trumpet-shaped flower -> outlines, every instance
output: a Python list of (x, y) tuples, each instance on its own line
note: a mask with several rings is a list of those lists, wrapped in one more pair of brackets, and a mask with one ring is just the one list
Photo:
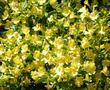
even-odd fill
[(82, 76), (80, 77), (76, 77), (75, 82), (75, 83), (79, 88), (82, 84), (83, 86), (83, 77)]
[(22, 60), (17, 54), (13, 59), (14, 64), (16, 65), (20, 65), (22, 62)]
[(106, 67), (108, 66), (104, 66), (102, 71), (101, 72), (106, 76), (108, 76), (109, 72), (108, 68)]
[(25, 44), (21, 46), (21, 52), (24, 53), (28, 51), (29, 51), (28, 46), (29, 45)]
[(98, 13), (96, 11), (92, 11), (94, 12), (90, 13), (90, 16), (88, 17), (92, 18), (90, 19), (94, 21), (95, 20), (98, 18)]
[(33, 54), (34, 59), (38, 61), (39, 61), (39, 60), (41, 56), (41, 55), (40, 51), (35, 51)]
[(89, 42), (87, 38), (83, 38), (81, 42), (81, 46), (84, 48), (88, 48), (89, 46)]
[(83, 65), (84, 70), (90, 74), (90, 75), (95, 73), (96, 71), (95, 72), (96, 68), (95, 63), (92, 61), (86, 61)]

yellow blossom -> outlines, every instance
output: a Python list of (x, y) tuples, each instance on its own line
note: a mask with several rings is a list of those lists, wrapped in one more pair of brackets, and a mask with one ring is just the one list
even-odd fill
[(105, 43), (107, 44), (104, 44), (104, 48), (108, 51), (110, 51), (110, 44), (109, 43)]
[(41, 45), (42, 43), (42, 42), (39, 36), (35, 35), (32, 35), (31, 38), (32, 43), (35, 44)]
[(33, 27), (34, 31), (37, 31), (42, 30), (42, 25), (40, 24), (35, 24), (37, 25)]
[(56, 75), (61, 76), (63, 73), (63, 69), (62, 64), (58, 64), (60, 65), (54, 69), (56, 69), (55, 73), (56, 71)]
[(71, 25), (69, 28), (69, 34), (72, 35), (73, 34), (74, 35), (76, 31), (76, 29), (75, 25)]
[(16, 17), (12, 19), (12, 21), (14, 24), (18, 24), (20, 22), (20, 18), (16, 18)]
[(47, 1), (45, 0), (38, 0), (37, 2), (41, 5), (42, 5)]
[(71, 38), (68, 42), (68, 48), (69, 46), (70, 50), (74, 50), (76, 45), (75, 46), (75, 41), (72, 39)]
[(52, 29), (47, 29), (45, 33), (46, 37), (46, 38), (50, 38), (53, 34), (54, 33)]
[(81, 46), (84, 48), (88, 48), (89, 46), (89, 42), (87, 38), (83, 38), (81, 42)]
[(46, 72), (44, 67), (39, 67), (38, 70), (38, 76), (41, 77), (46, 74), (44, 73)]
[(87, 84), (87, 90), (96, 90), (95, 85), (94, 87), (93, 83), (89, 83), (91, 84)]
[(57, 3), (57, 0), (49, 0), (50, 5), (51, 5), (54, 9)]
[(24, 40), (29, 41), (27, 40), (31, 40), (31, 35), (29, 33), (25, 35)]
[(103, 66), (110, 66), (110, 61), (108, 60), (103, 60), (102, 63)]
[(29, 53), (23, 53), (21, 56), (21, 57), (24, 61), (29, 55)]
[(75, 77), (78, 73), (78, 71), (81, 65), (80, 63), (80, 59), (76, 58), (72, 58), (74, 59), (72, 60), (70, 69), (73, 71), (71, 72), (73, 77)]
[(13, 58), (13, 62), (16, 64), (14, 65), (18, 65), (22, 63), (22, 59), (17, 55)]
[(86, 30), (85, 23), (80, 23), (79, 27), (81, 31), (85, 31)]
[(7, 68), (5, 64), (1, 64), (3, 65), (0, 65), (0, 72), (5, 73), (6, 73)]
[(8, 49), (5, 54), (5, 57), (3, 57), (7, 60), (8, 58), (10, 60), (11, 59), (13, 55), (11, 50), (9, 49)]
[(108, 66), (104, 66), (102, 71), (101, 72), (106, 76), (108, 76), (109, 72), (108, 68), (106, 67)]
[(90, 13), (90, 17), (92, 21), (93, 19), (93, 21), (97, 19), (98, 17), (98, 15), (96, 11), (92, 11), (94, 12)]
[(33, 80), (37, 80), (38, 79), (38, 75), (37, 71), (31, 71), (31, 75)]
[(14, 1), (13, 1), (10, 3), (9, 4), (12, 10), (16, 12), (18, 11), (19, 3), (16, 1), (18, 0)]
[(21, 69), (17, 68), (18, 67), (14, 67), (11, 71), (11, 75), (12, 74), (17, 78), (21, 73)]
[(18, 54), (20, 49), (20, 47), (18, 46), (14, 48), (13, 47), (12, 52), (14, 54)]
[(70, 9), (66, 6), (64, 4), (62, 14), (66, 17), (71, 13)]
[(95, 56), (95, 55), (92, 50), (88, 50), (86, 53), (86, 54), (88, 58), (94, 60)]
[(54, 42), (54, 46), (59, 49), (61, 49), (64, 43), (63, 39), (61, 37), (57, 37), (59, 38), (56, 38)]
[(29, 27), (23, 25), (22, 28), (22, 32), (25, 34), (29, 34), (30, 30)]
[(90, 74), (94, 74), (96, 69), (95, 63), (92, 61), (86, 61), (83, 65), (84, 70)]
[(13, 37), (14, 32), (13, 29), (9, 29), (7, 33), (6, 34), (7, 38), (9, 38), (9, 39)]
[(9, 13), (7, 10), (5, 10), (3, 16), (2, 15), (3, 20), (6, 20), (9, 16), (8, 12)]
[(89, 13), (90, 14), (87, 9), (85, 5), (84, 7), (83, 7), (78, 11), (82, 13), (81, 14), (80, 16), (83, 21), (85, 17), (89, 17)]
[(24, 53), (28, 51), (29, 51), (28, 46), (29, 45), (25, 44), (21, 46), (21, 52)]
[(99, 72), (97, 72), (95, 76), (96, 82), (96, 84), (98, 84), (101, 78), (101, 73)]
[(75, 83), (78, 87), (82, 87), (80, 86), (83, 85), (83, 77), (81, 75), (80, 77), (76, 77), (75, 82)]
[(70, 25), (70, 24), (69, 20), (65, 20), (64, 23), (63, 27), (64, 26), (65, 27), (69, 27)]
[(87, 73), (84, 79), (86, 81), (91, 82), (92, 80), (92, 79)]
[(35, 58), (38, 62), (41, 56), (41, 52), (39, 51), (35, 51), (33, 54), (34, 60)]
[(5, 48), (3, 44), (0, 44), (0, 55), (1, 55), (5, 52)]

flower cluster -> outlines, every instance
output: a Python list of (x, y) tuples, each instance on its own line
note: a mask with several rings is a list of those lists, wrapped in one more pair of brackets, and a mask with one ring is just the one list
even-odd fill
[(47, 90), (53, 89), (60, 90), (98, 90), (103, 90), (101, 89), (107, 90), (110, 86), (110, 40), (110, 9), (104, 7), (97, 10), (94, 2), (92, 7), (91, 5), (92, 10), (91, 14), (85, 6), (81, 7), (77, 0), (62, 0), (59, 2), (56, 0), (4, 0), (0, 2), (0, 9), (3, 13), (0, 16), (0, 24), (5, 26), (0, 33), (0, 87), (19, 88), (26, 88), (32, 83), (36, 84), (41, 83), (45, 83)]

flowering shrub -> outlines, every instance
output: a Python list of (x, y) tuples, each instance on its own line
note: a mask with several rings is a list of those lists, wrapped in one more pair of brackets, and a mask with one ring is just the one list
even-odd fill
[[(98, 7), (98, 4), (94, 1), (91, 6), (89, 5), (92, 12), (89, 12), (86, 6), (81, 6), (78, 0), (63, 0), (60, 2), (56, 0), (2, 0), (0, 3), (0, 18), (0, 77), (0, 88), (11, 88), (11, 90), (51, 90), (108, 90), (110, 87), (110, 70), (109, 72), (110, 66), (110, 9), (104, 6)], [(46, 87), (43, 89), (39, 88), (40, 85)], [(109, 8), (110, 3), (105, 3)], [(87, 2), (84, 4), (89, 4)]]

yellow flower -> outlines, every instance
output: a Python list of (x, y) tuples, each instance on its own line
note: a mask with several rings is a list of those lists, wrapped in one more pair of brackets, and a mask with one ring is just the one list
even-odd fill
[(29, 33), (25, 35), (24, 40), (25, 40), (27, 41), (31, 39), (31, 35)]
[(83, 48), (88, 48), (89, 46), (89, 42), (87, 38), (83, 38), (81, 42), (82, 49)]
[(92, 21), (93, 19), (93, 21), (97, 19), (98, 17), (98, 15), (96, 11), (92, 11), (94, 12), (90, 13), (90, 17)]
[(85, 23), (80, 23), (79, 27), (81, 31), (85, 31), (86, 30)]
[(43, 67), (39, 67), (38, 70), (38, 76), (41, 77), (47, 73), (44, 72), (46, 72), (44, 67), (42, 66)]
[(63, 73), (63, 68), (62, 64), (59, 64), (58, 67), (55, 67), (56, 71), (55, 69), (56, 75), (61, 76)]
[(20, 49), (19, 45), (18, 47), (17, 45), (16, 47), (12, 49), (12, 53), (14, 54), (18, 54), (18, 53)]
[(72, 76), (74, 77), (78, 74), (79, 66), (75, 65), (73, 66), (70, 67), (70, 68), (72, 72), (71, 73)]
[(71, 13), (70, 9), (66, 6), (64, 4), (62, 14), (66, 17)]
[(14, 33), (13, 29), (9, 29), (6, 34), (7, 38), (11, 39), (12, 38)]
[(24, 25), (22, 27), (22, 32), (27, 35), (27, 33), (28, 35), (30, 31), (29, 27), (28, 27)]
[(109, 43), (105, 43), (107, 44), (104, 44), (104, 48), (108, 51), (110, 51), (110, 44)]
[(57, 0), (49, 0), (50, 5), (51, 5), (54, 9), (57, 3)]
[(74, 35), (77, 29), (76, 29), (75, 25), (71, 25), (69, 28), (69, 34), (72, 35), (73, 34)]
[(47, 29), (45, 33), (47, 39), (50, 38), (53, 34), (54, 33), (52, 29)]
[(29, 51), (28, 46), (29, 45), (25, 44), (21, 46), (21, 52), (24, 53), (28, 51)]
[(42, 52), (42, 55), (46, 56), (48, 54), (49, 50), (49, 46), (50, 45), (46, 44)]
[(54, 20), (54, 16), (52, 15), (51, 14), (48, 18), (49, 23), (50, 22), (53, 22)]
[(96, 84), (98, 84), (101, 78), (101, 73), (99, 72), (97, 72), (95, 76), (96, 82)]
[(34, 60), (35, 58), (38, 62), (41, 56), (41, 52), (39, 51), (35, 51), (33, 54)]
[(89, 17), (89, 13), (90, 14), (87, 9), (85, 5), (84, 7), (83, 7), (78, 11), (82, 13), (81, 14), (80, 16), (83, 21), (85, 17)]
[(59, 38), (56, 38), (54, 42), (54, 46), (58, 49), (61, 49), (64, 43), (63, 39), (61, 37), (57, 37)]
[(80, 77), (76, 77), (75, 82), (75, 83), (78, 87), (82, 87), (80, 86), (83, 85), (83, 77), (81, 75)]
[(92, 80), (92, 79), (87, 73), (84, 79), (86, 81), (87, 81), (91, 82)]
[(38, 75), (37, 71), (31, 71), (31, 75), (33, 80), (37, 80), (38, 79)]
[(94, 87), (93, 83), (89, 83), (91, 84), (87, 84), (87, 90), (96, 90), (95, 85)]
[(20, 65), (22, 62), (22, 58), (21, 60), (20, 56), (16, 55), (13, 59), (13, 61), (15, 64), (16, 65)]
[(70, 50), (74, 50), (76, 45), (75, 46), (75, 41), (72, 39), (71, 38), (68, 42), (68, 48), (69, 46)]
[(14, 24), (18, 24), (20, 22), (20, 18), (19, 18), (16, 17), (12, 19), (12, 21)]
[(13, 54), (12, 50), (8, 49), (5, 54), (5, 58), (6, 60), (10, 60), (12, 57), (13, 56), (12, 52)]
[(108, 60), (103, 60), (102, 63), (103, 66), (110, 66), (110, 61)]
[(23, 53), (21, 56), (22, 59), (24, 60), (28, 57), (29, 53)]
[(1, 55), (5, 52), (5, 48), (3, 44), (0, 44), (0, 55)]
[(38, 1), (39, 5), (43, 5), (46, 1), (47, 0), (38, 0), (37, 3)]
[(5, 9), (3, 16), (2, 15), (3, 20), (6, 20), (9, 16), (9, 12), (6, 10)]
[(0, 64), (0, 72), (5, 73), (6, 73), (7, 68), (6, 65), (2, 64), (1, 66)]
[(16, 43), (16, 39), (14, 38), (9, 38), (11, 39), (7, 39), (7, 41), (9, 44), (13, 44)]
[(37, 25), (33, 27), (34, 31), (38, 31), (42, 29), (42, 28), (41, 24), (35, 24)]
[(90, 75), (95, 73), (96, 67), (94, 62), (90, 61), (86, 61), (83, 65), (84, 70), (90, 74)]
[(9, 5), (13, 11), (17, 12), (18, 10), (19, 5), (18, 1), (11, 1), (13, 2), (9, 3)]
[(31, 38), (32, 43), (35, 44), (41, 45), (42, 43), (42, 42), (39, 36), (35, 35), (32, 35)]
[(106, 67), (108, 66), (104, 66), (102, 71), (101, 72), (106, 76), (108, 76), (109, 72), (108, 68)]
[(12, 71), (11, 69), (11, 74), (15, 76), (17, 78), (21, 73), (21, 69), (17, 68), (18, 67), (13, 67)]
[(86, 54), (88, 58), (94, 60), (95, 56), (95, 55), (92, 50), (88, 50), (86, 53)]
[(19, 36), (21, 35), (17, 32), (14, 32), (13, 35), (17, 42), (18, 44), (22, 38), (22, 36)]
[(69, 27), (70, 25), (70, 24), (69, 20), (65, 20), (63, 26), (65, 27)]
[(36, 68), (33, 66), (36, 65), (32, 62), (28, 64), (27, 64), (25, 68), (23, 68), (27, 71), (30, 71)]

